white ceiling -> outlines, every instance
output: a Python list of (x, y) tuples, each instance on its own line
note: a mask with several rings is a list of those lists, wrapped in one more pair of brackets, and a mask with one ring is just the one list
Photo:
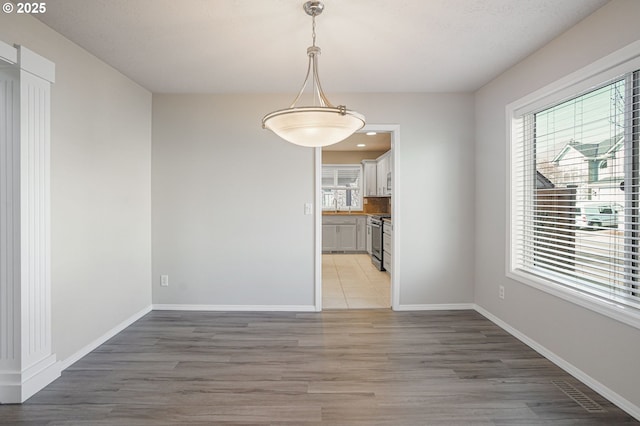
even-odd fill
[[(303, 80), (307, 64), (306, 48), (311, 44), (311, 18), (304, 13), (300, 0), (47, 0), (47, 13), (37, 16), (40, 20), (151, 91), (157, 93), (196, 93), (297, 92)], [(322, 49), (319, 66), (322, 85), (330, 100), (333, 92), (445, 92), (474, 91), (605, 4), (605, 0), (324, 0), (325, 12), (317, 18), (317, 43)]]
[[(387, 132), (376, 133), (375, 135), (368, 135), (363, 132), (359, 132), (352, 135), (346, 139), (338, 143), (323, 147), (323, 151), (368, 151), (385, 152), (391, 149), (391, 134)], [(358, 147), (358, 145), (366, 145), (363, 147)]]

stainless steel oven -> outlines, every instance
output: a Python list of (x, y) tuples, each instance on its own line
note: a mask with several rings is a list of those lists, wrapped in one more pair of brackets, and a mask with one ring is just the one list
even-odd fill
[(371, 248), (371, 257), (372, 263), (378, 270), (383, 271), (385, 270), (383, 266), (383, 234), (382, 219), (390, 216), (387, 215), (383, 216), (372, 216), (370, 221), (371, 225), (371, 239), (372, 243)]

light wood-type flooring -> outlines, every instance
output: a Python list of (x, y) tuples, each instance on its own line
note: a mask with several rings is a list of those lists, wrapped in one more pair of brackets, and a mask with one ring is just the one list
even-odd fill
[(320, 313), (229, 313), (153, 311), (64, 371), (61, 377), (22, 405), (0, 405), (0, 424), (29, 425), (392, 425), (617, 425), (637, 423), (622, 411), (474, 311), (395, 312), (388, 310), (339, 310)]
[(374, 309), (391, 307), (391, 300), (390, 277), (388, 273), (377, 270), (371, 263), (371, 256), (366, 254), (322, 254), (322, 289), (323, 309)]

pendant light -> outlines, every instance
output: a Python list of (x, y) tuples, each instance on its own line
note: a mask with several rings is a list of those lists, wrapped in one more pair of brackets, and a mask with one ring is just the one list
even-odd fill
[[(319, 1), (307, 1), (303, 6), (306, 13), (312, 17), (312, 46), (307, 49), (308, 61), (308, 67), (305, 79), (301, 89), (289, 108), (274, 111), (264, 116), (262, 120), (262, 127), (272, 131), (282, 138), (294, 144), (309, 147), (321, 147), (337, 143), (345, 139), (365, 125), (365, 117), (361, 114), (347, 109), (344, 105), (334, 106), (330, 103), (323, 91), (318, 74), (318, 57), (321, 51), (315, 44), (316, 35), (315, 30), (315, 18), (323, 12), (324, 4)], [(309, 80), (310, 73), (312, 78), (314, 106), (297, 106)]]

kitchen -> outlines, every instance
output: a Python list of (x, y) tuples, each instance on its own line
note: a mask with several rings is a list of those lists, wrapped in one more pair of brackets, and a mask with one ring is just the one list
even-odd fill
[(392, 162), (391, 135), (387, 132), (357, 133), (343, 142), (323, 148), (322, 155), (322, 266), (323, 309), (354, 309), (391, 308), (392, 228)]

